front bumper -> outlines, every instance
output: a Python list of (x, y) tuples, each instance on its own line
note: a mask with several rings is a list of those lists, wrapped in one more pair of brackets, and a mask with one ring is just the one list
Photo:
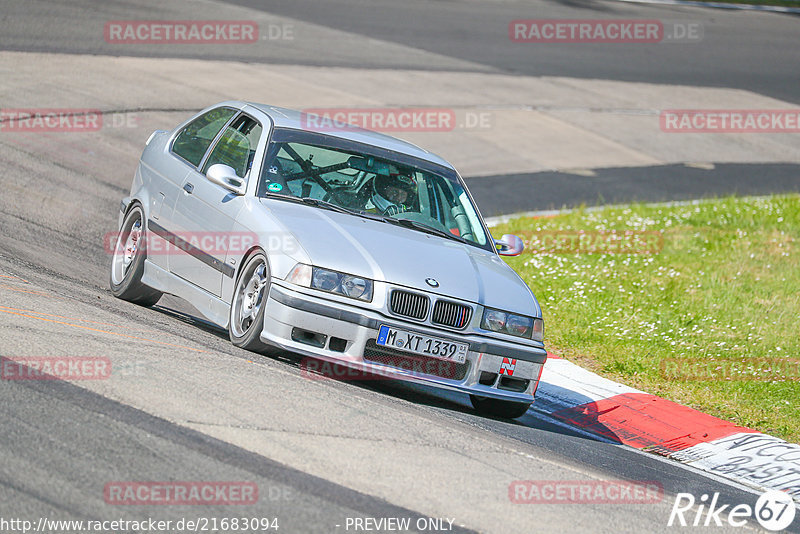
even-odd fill
[[(492, 339), (468, 333), (460, 333), (405, 321), (397, 317), (386, 317), (379, 313), (296, 290), (283, 284), (282, 280), (273, 280), (270, 289), (261, 340), (274, 346), (383, 377), (423, 383), (478, 396), (518, 402), (532, 403), (547, 351), (541, 348)], [(381, 324), (449, 340), (470, 343), (466, 363), (460, 364), (412, 354), (396, 349), (377, 346), (375, 342)]]

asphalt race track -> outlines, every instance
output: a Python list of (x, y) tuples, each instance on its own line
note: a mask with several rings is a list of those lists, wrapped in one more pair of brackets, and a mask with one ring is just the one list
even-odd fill
[[(467, 179), (470, 190), (481, 208), (483, 215), (488, 217), (513, 213), (568, 208), (585, 205), (615, 204), (629, 202), (655, 202), (682, 201), (731, 195), (764, 195), (800, 191), (800, 166), (793, 164), (771, 164), (721, 164), (712, 169), (694, 168), (679, 164), (641, 168), (622, 167), (596, 170), (590, 177), (565, 171), (499, 175)], [(535, 195), (525, 194), (535, 190)]]
[[(120, 199), (126, 195), (145, 139), (154, 128), (170, 128), (202, 107), (227, 98), (249, 97), (291, 107), (411, 104), (425, 97), (425, 84), (377, 83), (377, 77), (412, 71), (457, 102), (464, 79), (537, 79), (543, 77), (603, 97), (606, 80), (617, 96), (631, 87), (629, 106), (652, 110), (641, 89), (673, 84), (707, 102), (722, 93), (744, 107), (753, 94), (788, 107), (800, 104), (800, 72), (797, 68), (798, 20), (797, 16), (607, 2), (421, 1), (176, 1), (165, 4), (141, 0), (52, 2), (0, 0), (0, 108), (92, 108), (120, 120), (91, 133), (0, 133), (0, 356), (105, 357), (114, 369), (108, 379), (76, 382), (0, 380), (0, 532), (19, 532), (3, 520), (147, 520), (194, 521), (237, 517), (276, 519), (282, 532), (358, 532), (354, 518), (408, 518), (415, 532), (664, 532), (677, 493), (719, 494), (718, 505), (755, 504), (759, 493), (671, 462), (566, 428), (535, 407), (516, 421), (477, 417), (465, 397), (397, 383), (336, 381), (308, 378), (295, 354), (269, 358), (232, 347), (226, 333), (207, 323), (188, 304), (167, 295), (151, 310), (113, 298), (108, 289), (109, 254), (102, 243), (115, 231)], [(681, 200), (725, 194), (758, 195), (800, 190), (797, 141), (783, 137), (699, 147), (720, 154), (711, 165), (696, 165), (697, 157), (645, 157), (643, 147), (612, 132), (603, 138), (586, 122), (587, 146), (608, 141), (624, 158), (604, 166), (566, 149), (557, 162), (527, 160), (517, 151), (475, 160), (476, 143), (462, 146), (439, 133), (427, 138), (461, 166), (485, 216), (604, 202)], [(525, 18), (597, 18), (701, 20), (705, 28), (703, 45), (544, 47), (532, 50), (509, 45), (508, 21)], [(254, 19), (264, 28), (290, 26), (296, 38), (244, 46), (207, 45), (111, 45), (102, 38), (106, 20)], [(255, 483), (259, 496), (254, 504), (201, 506), (119, 505), (103, 496), (108, 485), (128, 481), (219, 481)], [(655, 481), (664, 487), (664, 497), (654, 504), (514, 504), (508, 486), (515, 480), (592, 481)], [(503, 135), (500, 113), (494, 128), (468, 137), (470, 143)], [(711, 527), (714, 531), (761, 531), (752, 520), (745, 528)], [(45, 532), (72, 531), (50, 525)], [(789, 529), (800, 533), (800, 518)]]

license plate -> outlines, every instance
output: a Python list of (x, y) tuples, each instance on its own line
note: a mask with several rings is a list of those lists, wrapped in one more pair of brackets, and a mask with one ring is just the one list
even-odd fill
[(404, 351), (459, 363), (465, 363), (469, 345), (465, 343), (459, 343), (387, 326), (381, 324), (376, 342), (379, 345), (399, 349)]

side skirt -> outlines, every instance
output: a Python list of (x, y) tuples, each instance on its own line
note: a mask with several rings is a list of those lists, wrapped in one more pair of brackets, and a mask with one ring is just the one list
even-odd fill
[(228, 324), (230, 307), (228, 303), (149, 261), (145, 260), (142, 283), (150, 287), (183, 299), (190, 303), (209, 320), (223, 328), (227, 328)]

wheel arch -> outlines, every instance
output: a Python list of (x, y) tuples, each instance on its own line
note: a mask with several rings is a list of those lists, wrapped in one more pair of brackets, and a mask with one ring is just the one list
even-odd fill
[(270, 268), (270, 274), (271, 272), (271, 268), (269, 255), (264, 250), (260, 245), (252, 245), (241, 257), (241, 261), (239, 261), (233, 278), (234, 286), (239, 277), (241, 271), (249, 258), (253, 255), (259, 252), (263, 253), (265, 257), (268, 268)]

